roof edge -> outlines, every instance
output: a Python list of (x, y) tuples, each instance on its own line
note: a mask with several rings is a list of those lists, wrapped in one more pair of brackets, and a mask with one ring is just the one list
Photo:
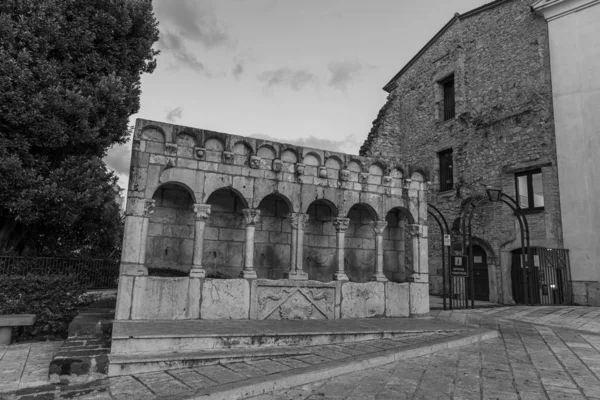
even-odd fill
[(495, 0), (462, 14), (456, 13), (453, 18), (440, 29), (419, 51), (383, 88), (383, 90), (389, 93), (397, 87), (396, 80), (409, 68), (417, 61), (424, 52), (430, 48), (432, 44), (452, 26), (455, 21), (473, 16), (487, 10), (513, 0)]

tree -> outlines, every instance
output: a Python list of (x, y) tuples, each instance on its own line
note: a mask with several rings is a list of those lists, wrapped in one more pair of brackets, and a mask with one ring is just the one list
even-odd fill
[(151, 48), (158, 39), (157, 23), (150, 2), (138, 0), (5, 0), (0, 3), (0, 252), (29, 250), (66, 254), (96, 246), (102, 249), (109, 242), (114, 242), (115, 224), (119, 216), (115, 201), (117, 193), (115, 175), (107, 170), (102, 160), (111, 145), (125, 143), (129, 136), (128, 118), (139, 110), (140, 74), (154, 72), (157, 52)]

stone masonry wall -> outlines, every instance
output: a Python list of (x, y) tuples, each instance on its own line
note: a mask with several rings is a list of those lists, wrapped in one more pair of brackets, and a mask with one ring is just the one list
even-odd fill
[[(465, 199), (475, 195), (485, 195), (486, 185), (502, 189), (508, 195), (515, 197), (515, 173), (529, 169), (542, 169), (545, 206), (544, 211), (527, 214), (533, 245), (562, 248), (562, 240), (552, 106), (547, 26), (544, 19), (531, 12), (530, 7), (534, 0), (511, 0), (494, 4), (454, 18), (454, 22), (398, 77), (395, 84), (385, 86), (390, 94), (361, 150), (361, 155), (401, 157), (411, 163), (429, 167), (431, 185), (429, 201), (440, 209), (451, 226), (458, 216)], [(510, 285), (510, 251), (520, 246), (518, 227), (507, 206), (499, 203), (481, 205), (473, 221), (474, 235), (487, 253), (491, 301), (508, 303), (512, 301)], [(441, 292), (441, 236), (435, 221), (429, 220), (429, 254), (432, 292)], [(453, 149), (454, 178), (455, 190), (440, 193), (438, 151)], [(439, 82), (453, 73), (455, 82), (456, 117), (442, 122), (443, 90)]]

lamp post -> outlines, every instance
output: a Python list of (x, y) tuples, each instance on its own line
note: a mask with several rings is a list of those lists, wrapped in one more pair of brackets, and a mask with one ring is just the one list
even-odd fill
[[(521, 232), (521, 259), (523, 282), (523, 289), (524, 303), (528, 304), (530, 298), (533, 305), (533, 292), (528, 294), (528, 289), (534, 289), (527, 284), (527, 271), (532, 259), (531, 254), (529, 228), (527, 218), (518, 204), (516, 200), (502, 192), (502, 190), (489, 187), (486, 190), (488, 198), (491, 202), (502, 202), (509, 206), (515, 214), (518, 220)], [(525, 252), (527, 253), (525, 258)]]

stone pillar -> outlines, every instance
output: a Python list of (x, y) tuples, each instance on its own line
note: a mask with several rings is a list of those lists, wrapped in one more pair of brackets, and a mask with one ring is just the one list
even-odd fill
[(351, 219), (347, 218), (338, 217), (333, 219), (333, 224), (336, 230), (336, 247), (337, 269), (333, 276), (333, 280), (340, 281), (348, 281), (349, 279), (345, 272), (345, 233), (349, 225), (350, 220)]
[(406, 250), (405, 248), (406, 220), (403, 216), (398, 219), (397, 236), (396, 234), (397, 248), (397, 270), (394, 274), (394, 278), (398, 280), (404, 280), (406, 276)]
[(429, 277), (428, 268), (428, 251), (427, 226), (416, 224), (408, 224), (409, 232), (412, 237), (413, 267), (413, 276), (414, 282), (429, 283), (428, 275)]
[[(145, 285), (145, 281), (139, 279), (147, 276), (148, 272), (145, 266), (145, 257), (148, 228), (150, 215), (154, 212), (155, 204), (155, 200), (131, 199), (131, 213), (126, 216), (120, 268), (115, 319), (131, 319), (131, 315), (134, 307), (134, 283), (138, 286)], [(138, 278), (138, 283), (134, 281)]]
[(258, 277), (254, 268), (254, 248), (255, 230), (255, 226), (260, 220), (260, 209), (243, 209), (243, 213), (246, 223), (245, 248), (244, 267), (240, 274), (241, 278), (253, 279)]
[(292, 241), (290, 254), (291, 260), (289, 272), (284, 274), (284, 278), (294, 280), (308, 280), (308, 274), (303, 271), (303, 239), (305, 226), (308, 219), (308, 215), (299, 213), (289, 213), (288, 218), (291, 228), (291, 241)]
[(203, 268), (202, 264), (203, 254), (203, 244), (205, 225), (211, 214), (211, 205), (205, 204), (194, 204), (193, 206), (195, 221), (195, 230), (193, 254), (193, 260), (192, 267), (190, 271), (190, 278), (205, 278), (206, 272)]
[(372, 281), (387, 282), (388, 280), (385, 276), (383, 270), (383, 234), (384, 230), (387, 225), (387, 221), (375, 221), (371, 223), (371, 225), (375, 234), (375, 249), (376, 267), (374, 275), (371, 279)]

